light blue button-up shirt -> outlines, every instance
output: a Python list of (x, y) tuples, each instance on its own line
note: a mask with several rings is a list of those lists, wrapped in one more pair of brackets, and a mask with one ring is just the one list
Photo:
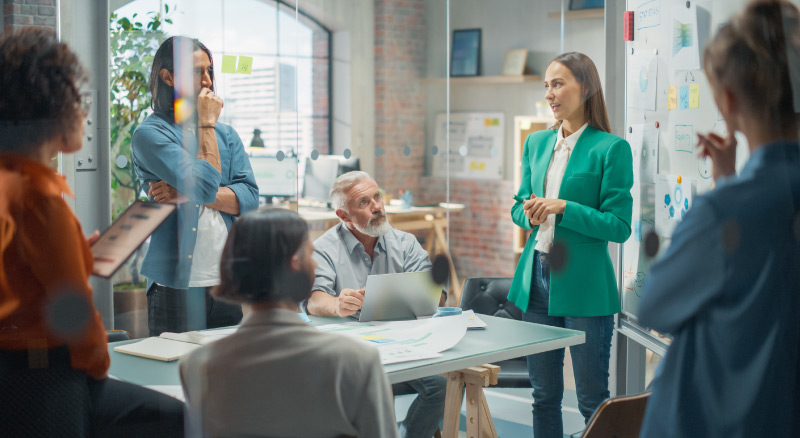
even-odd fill
[[(160, 113), (153, 113), (139, 126), (132, 137), (132, 163), (145, 191), (151, 182), (164, 181), (188, 197), (189, 201), (178, 205), (177, 213), (170, 216), (152, 235), (150, 245), (142, 262), (141, 272), (148, 278), (148, 289), (151, 282), (178, 289), (187, 289), (196, 239), (200, 205), (214, 203), (219, 187), (228, 187), (236, 194), (241, 215), (258, 207), (258, 190), (250, 164), (239, 136), (231, 126), (216, 122), (215, 128), (221, 165), (221, 173), (206, 161), (196, 157), (198, 146), (196, 137), (191, 133), (185, 136), (180, 126), (170, 120), (170, 116)], [(229, 231), (236, 216), (220, 211)]]
[(413, 235), (393, 228), (386, 234), (378, 238), (372, 259), (366, 252), (363, 246), (344, 223), (339, 223), (315, 240), (313, 256), (318, 265), (315, 274), (315, 280), (312, 290), (320, 290), (337, 297), (343, 289), (359, 289), (364, 288), (368, 275), (424, 271), (431, 270), (431, 264), (428, 254), (421, 246)]
[(639, 323), (674, 337), (655, 379), (641, 432), (643, 438), (692, 437), (719, 438), (796, 436), (800, 409), (800, 272), (800, 235), (797, 227), (800, 220), (800, 153), (796, 142), (777, 142), (754, 150), (739, 176), (719, 179), (717, 188), (697, 198), (684, 219), (675, 229), (670, 246), (654, 266), (646, 280), (639, 307)]

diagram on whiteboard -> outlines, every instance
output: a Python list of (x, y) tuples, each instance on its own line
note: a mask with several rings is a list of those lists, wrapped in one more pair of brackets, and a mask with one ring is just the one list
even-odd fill
[(642, 109), (655, 110), (656, 106), (657, 68), (657, 57), (652, 56), (634, 56), (630, 58), (628, 77), (630, 78), (627, 92), (628, 98), (628, 106)]
[(655, 188), (655, 226), (656, 232), (659, 236), (670, 237), (677, 223), (681, 221), (691, 207), (695, 192), (695, 183), (691, 180), (680, 175), (670, 175), (665, 178), (661, 177), (656, 179)]
[(700, 69), (700, 61), (698, 45), (697, 22), (697, 12), (695, 2), (678, 2), (673, 5), (672, 60), (671, 70), (695, 70)]

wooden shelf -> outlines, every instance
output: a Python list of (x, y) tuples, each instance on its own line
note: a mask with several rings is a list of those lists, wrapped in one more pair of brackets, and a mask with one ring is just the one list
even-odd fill
[[(514, 84), (534, 82), (542, 82), (542, 77), (538, 75), (524, 75), (510, 76), (486, 76), (464, 77), (451, 77), (450, 80), (451, 84), (457, 85), (478, 84)], [(423, 78), (422, 83), (439, 84), (444, 84), (446, 78)]]
[[(596, 18), (604, 18), (604, 9), (600, 8), (595, 9), (590, 9), (570, 11), (566, 11), (564, 16), (566, 20), (589, 19)], [(561, 12), (552, 12), (548, 14), (548, 18), (553, 19), (560, 19), (561, 15)]]

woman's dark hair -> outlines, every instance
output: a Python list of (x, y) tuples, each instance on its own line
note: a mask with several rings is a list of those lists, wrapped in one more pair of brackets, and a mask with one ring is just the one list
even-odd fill
[(174, 106), (175, 94), (174, 87), (167, 84), (160, 78), (160, 70), (165, 69), (174, 75), (174, 47), (176, 43), (180, 46), (183, 41), (191, 41), (193, 51), (201, 50), (207, 54), (211, 65), (210, 75), (212, 83), (211, 90), (214, 91), (214, 77), (213, 58), (210, 50), (202, 43), (197, 39), (193, 39), (186, 37), (176, 36), (169, 38), (163, 42), (157, 51), (153, 59), (153, 63), (150, 76), (150, 89), (152, 97), (152, 108), (156, 111), (168, 114), (174, 114)]
[[(602, 90), (602, 86), (596, 66), (588, 56), (578, 52), (568, 52), (557, 56), (551, 62), (557, 62), (565, 66), (570, 71), (586, 92), (586, 97), (584, 103), (584, 112), (585, 118), (589, 125), (598, 130), (606, 132), (611, 132), (610, 124)], [(552, 128), (556, 129), (561, 125), (558, 123)]]
[(790, 68), (797, 69), (800, 62), (800, 33), (799, 26), (800, 14), (796, 6), (784, 0), (756, 0), (749, 3), (744, 12), (736, 16), (726, 25), (721, 28), (704, 50), (703, 61), (707, 76), (713, 88), (723, 88), (736, 95), (740, 107), (747, 110), (751, 116), (772, 127), (794, 126), (797, 122), (794, 106)]
[(19, 151), (31, 146), (37, 146), (63, 133), (71, 131), (77, 123), (81, 123), (81, 87), (87, 79), (86, 74), (77, 57), (66, 44), (59, 43), (52, 31), (32, 28), (25, 28), (16, 33), (0, 37), (0, 83), (3, 89), (0, 105), (0, 151)]
[(236, 221), (231, 229), (224, 248), (220, 263), (221, 282), (213, 292), (215, 296), (228, 301), (251, 303), (287, 301), (298, 303), (311, 295), (311, 280), (306, 272), (298, 272), (290, 270), (290, 258), (301, 250), (308, 237), (308, 224), (296, 213), (288, 209), (271, 208), (245, 214)]

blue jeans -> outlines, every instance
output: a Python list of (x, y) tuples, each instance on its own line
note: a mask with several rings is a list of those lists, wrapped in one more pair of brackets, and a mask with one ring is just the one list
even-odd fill
[(431, 376), (392, 385), (393, 392), (400, 394), (417, 393), (417, 396), (409, 408), (405, 419), (400, 425), (400, 433), (402, 437), (417, 438), (431, 438), (443, 420), (447, 380), (440, 376)]
[[(586, 343), (570, 347), (578, 400), (579, 409), (586, 423), (603, 400), (609, 397), (608, 383), (610, 351), (613, 328), (613, 315), (592, 317), (557, 317), (548, 315), (550, 276), (549, 255), (537, 251), (534, 255), (533, 275), (528, 308), (523, 317), (524, 321), (546, 325), (584, 331)], [(564, 385), (563, 371), (564, 359), (564, 348), (527, 356), (528, 371), (533, 389), (533, 429), (535, 438), (563, 438), (562, 405)]]

